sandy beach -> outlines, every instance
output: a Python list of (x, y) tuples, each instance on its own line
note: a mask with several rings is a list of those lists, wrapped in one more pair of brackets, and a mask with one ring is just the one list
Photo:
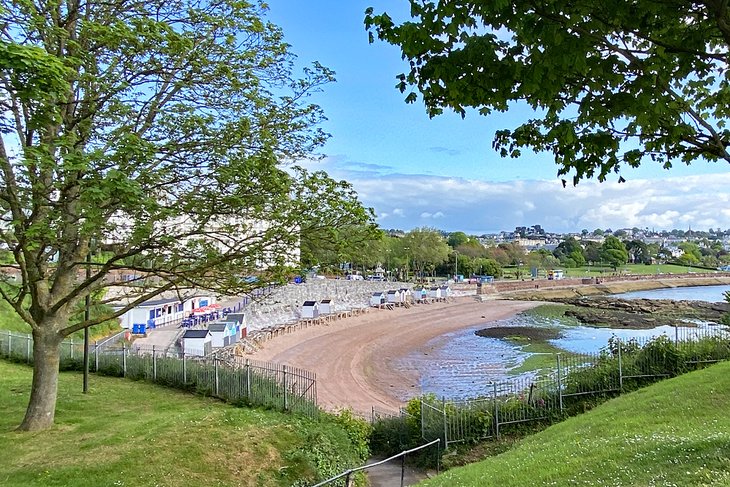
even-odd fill
[(264, 342), (263, 349), (252, 355), (254, 359), (281, 363), (306, 369), (316, 373), (319, 405), (328, 410), (350, 408), (360, 414), (369, 415), (373, 407), (380, 411), (395, 412), (404, 402), (402, 398), (420, 394), (418, 370), (402, 370), (397, 364), (400, 359), (415, 351), (421, 351), (431, 339), (447, 333), (509, 317), (521, 311), (537, 306), (539, 302), (529, 302), (497, 300), (478, 302), (472, 297), (457, 297), (455, 301), (418, 305), (410, 309), (402, 308), (391, 310), (373, 309), (362, 315), (308, 328)]

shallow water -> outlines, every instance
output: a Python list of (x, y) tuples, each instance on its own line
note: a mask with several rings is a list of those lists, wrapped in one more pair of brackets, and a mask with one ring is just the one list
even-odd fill
[(715, 286), (703, 286), (661, 289), (654, 290), (630, 292), (614, 295), (624, 299), (660, 299), (683, 300), (695, 300), (711, 302), (717, 302), (724, 301), (724, 292), (730, 291), (730, 286), (726, 285), (719, 285)]
[[(516, 378), (509, 372), (523, 363), (531, 354), (521, 351), (520, 347), (503, 340), (476, 336), (474, 332), (486, 326), (481, 325), (439, 336), (427, 343), (425, 347), (410, 354), (397, 364), (400, 369), (421, 371), (420, 385), (422, 393), (431, 393), (441, 397), (456, 399), (488, 395), (492, 392), (492, 383)], [(516, 315), (511, 318), (492, 323), (497, 326), (548, 326), (562, 328), (563, 338), (550, 341), (553, 345), (572, 352), (589, 353), (597, 352), (607, 345), (609, 338), (616, 336), (622, 339), (636, 338), (641, 341), (664, 334), (671, 338), (675, 338), (675, 328), (667, 326), (646, 330), (595, 328), (574, 325), (574, 321), (564, 321), (558, 318), (528, 315)], [(730, 286), (708, 286), (665, 289), (627, 293), (615, 296), (630, 299), (687, 299), (714, 302), (724, 300), (723, 293), (730, 290)], [(698, 328), (688, 327), (678, 329), (680, 338), (691, 334)], [(535, 373), (527, 373), (516, 377), (527, 378)]]
[(504, 341), (492, 338), (477, 337), (474, 332), (485, 327), (481, 325), (440, 336), (430, 341), (421, 349), (413, 352), (399, 362), (397, 366), (407, 370), (417, 370), (421, 372), (420, 386), (423, 393), (432, 393), (449, 398), (464, 398), (485, 395), (491, 391), (490, 381), (506, 380), (510, 370), (522, 363), (529, 354), (523, 352), (518, 348)]

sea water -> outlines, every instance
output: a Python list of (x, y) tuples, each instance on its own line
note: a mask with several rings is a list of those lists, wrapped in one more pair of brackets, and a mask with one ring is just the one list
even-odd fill
[[(474, 332), (487, 326), (483, 325), (464, 329), (435, 338), (419, 349), (400, 360), (397, 366), (405, 369), (419, 371), (421, 393), (454, 399), (467, 398), (490, 395), (492, 388), (491, 383), (515, 378), (511, 371), (521, 365), (530, 354), (522, 351), (520, 347), (504, 340), (476, 336)], [(675, 328), (667, 326), (641, 330), (621, 328), (598, 328), (570, 325), (558, 318), (524, 314), (490, 323), (490, 326), (510, 327), (525, 326), (547, 326), (561, 329), (562, 337), (549, 342), (559, 348), (577, 353), (595, 353), (605, 347), (612, 335), (625, 340), (636, 338), (643, 341), (663, 334), (674, 338)], [(730, 290), (730, 286), (702, 286), (642, 291), (615, 295), (625, 299), (652, 299), (697, 300), (712, 302), (724, 301), (723, 293)], [(535, 373), (528, 373), (518, 376), (525, 378)]]

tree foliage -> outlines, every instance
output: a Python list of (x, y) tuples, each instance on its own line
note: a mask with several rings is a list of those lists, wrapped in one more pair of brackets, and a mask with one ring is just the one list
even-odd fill
[(403, 58), (410, 62), (410, 71), (399, 75), (398, 89), (407, 93), (406, 102), (416, 102), (419, 92), (431, 117), (450, 109), (464, 116), (470, 108), (484, 114), (508, 111), (520, 101), (535, 110), (535, 117), (515, 128), (497, 131), (493, 146), (504, 157), (519, 157), (523, 148), (552, 153), (560, 175), (572, 175), (573, 182), (595, 176), (602, 181), (625, 166), (635, 167), (649, 159), (669, 169), (677, 160), (688, 163), (700, 157), (710, 161), (729, 160), (730, 131), (725, 127), (730, 113), (730, 83), (727, 72), (730, 37), (730, 8), (726, 2), (709, 1), (683, 2), (558, 0), (549, 2), (518, 0), (513, 2), (461, 0), (445, 2), (410, 0), (412, 20), (397, 24), (387, 13), (375, 14), (372, 8), (366, 11), (365, 24), (371, 35), (401, 48)]
[(448, 245), (455, 249), (460, 246), (469, 243), (470, 239), (464, 232), (458, 231), (450, 234), (447, 240)]
[(601, 247), (600, 256), (602, 260), (610, 265), (615, 271), (620, 266), (626, 264), (628, 261), (628, 253), (623, 243), (616, 237), (612, 236), (607, 236)]
[[(292, 72), (293, 58), (279, 28), (264, 20), (265, 6), (228, 0), (211, 3), (194, 0), (28, 1), (1, 0), (0, 9), (0, 206), (0, 237), (11, 253), (20, 279), (15, 286), (0, 286), (1, 295), (33, 330), (35, 368), (30, 404), (21, 429), (42, 429), (53, 423), (59, 346), (64, 336), (111, 317), (107, 315), (71, 322), (85, 296), (114, 298), (104, 291), (115, 284), (110, 276), (125, 272), (138, 277), (122, 291), (131, 300), (114, 315), (163, 292), (205, 288), (218, 294), (238, 294), (251, 285), (239, 277), (256, 274), (262, 282), (279, 281), (295, 261), (300, 238), (309, 242), (318, 231), (332, 231), (332, 222), (369, 226), (371, 214), (361, 208), (350, 188), (319, 173), (281, 170), (281, 164), (313, 156), (327, 137), (317, 125), (323, 116), (319, 107), (307, 101), (310, 94), (333, 79), (333, 72), (315, 63), (300, 79)], [(92, 259), (90, 277), (84, 278), (85, 262), (95, 242), (103, 251), (103, 258)]]
[(437, 229), (426, 227), (421, 227), (409, 231), (401, 240), (402, 244), (402, 248), (412, 266), (411, 269), (422, 277), (430, 272), (429, 270), (447, 260), (451, 251), (446, 241)]

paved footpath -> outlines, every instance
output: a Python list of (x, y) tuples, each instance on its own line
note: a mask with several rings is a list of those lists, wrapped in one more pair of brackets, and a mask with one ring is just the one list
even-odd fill
[[(396, 459), (378, 466), (368, 469), (368, 476), (371, 487), (401, 487), (401, 459)], [(403, 486), (409, 486), (414, 485), (423, 480), (430, 478), (425, 471), (415, 469), (409, 466), (406, 466)], [(382, 460), (384, 458), (370, 458), (367, 463), (373, 463)]]
[(137, 338), (134, 342), (134, 344), (145, 348), (145, 349), (154, 347), (163, 349), (173, 345), (176, 337), (181, 330), (175, 326), (171, 327), (156, 328), (151, 330), (147, 333), (147, 337)]

